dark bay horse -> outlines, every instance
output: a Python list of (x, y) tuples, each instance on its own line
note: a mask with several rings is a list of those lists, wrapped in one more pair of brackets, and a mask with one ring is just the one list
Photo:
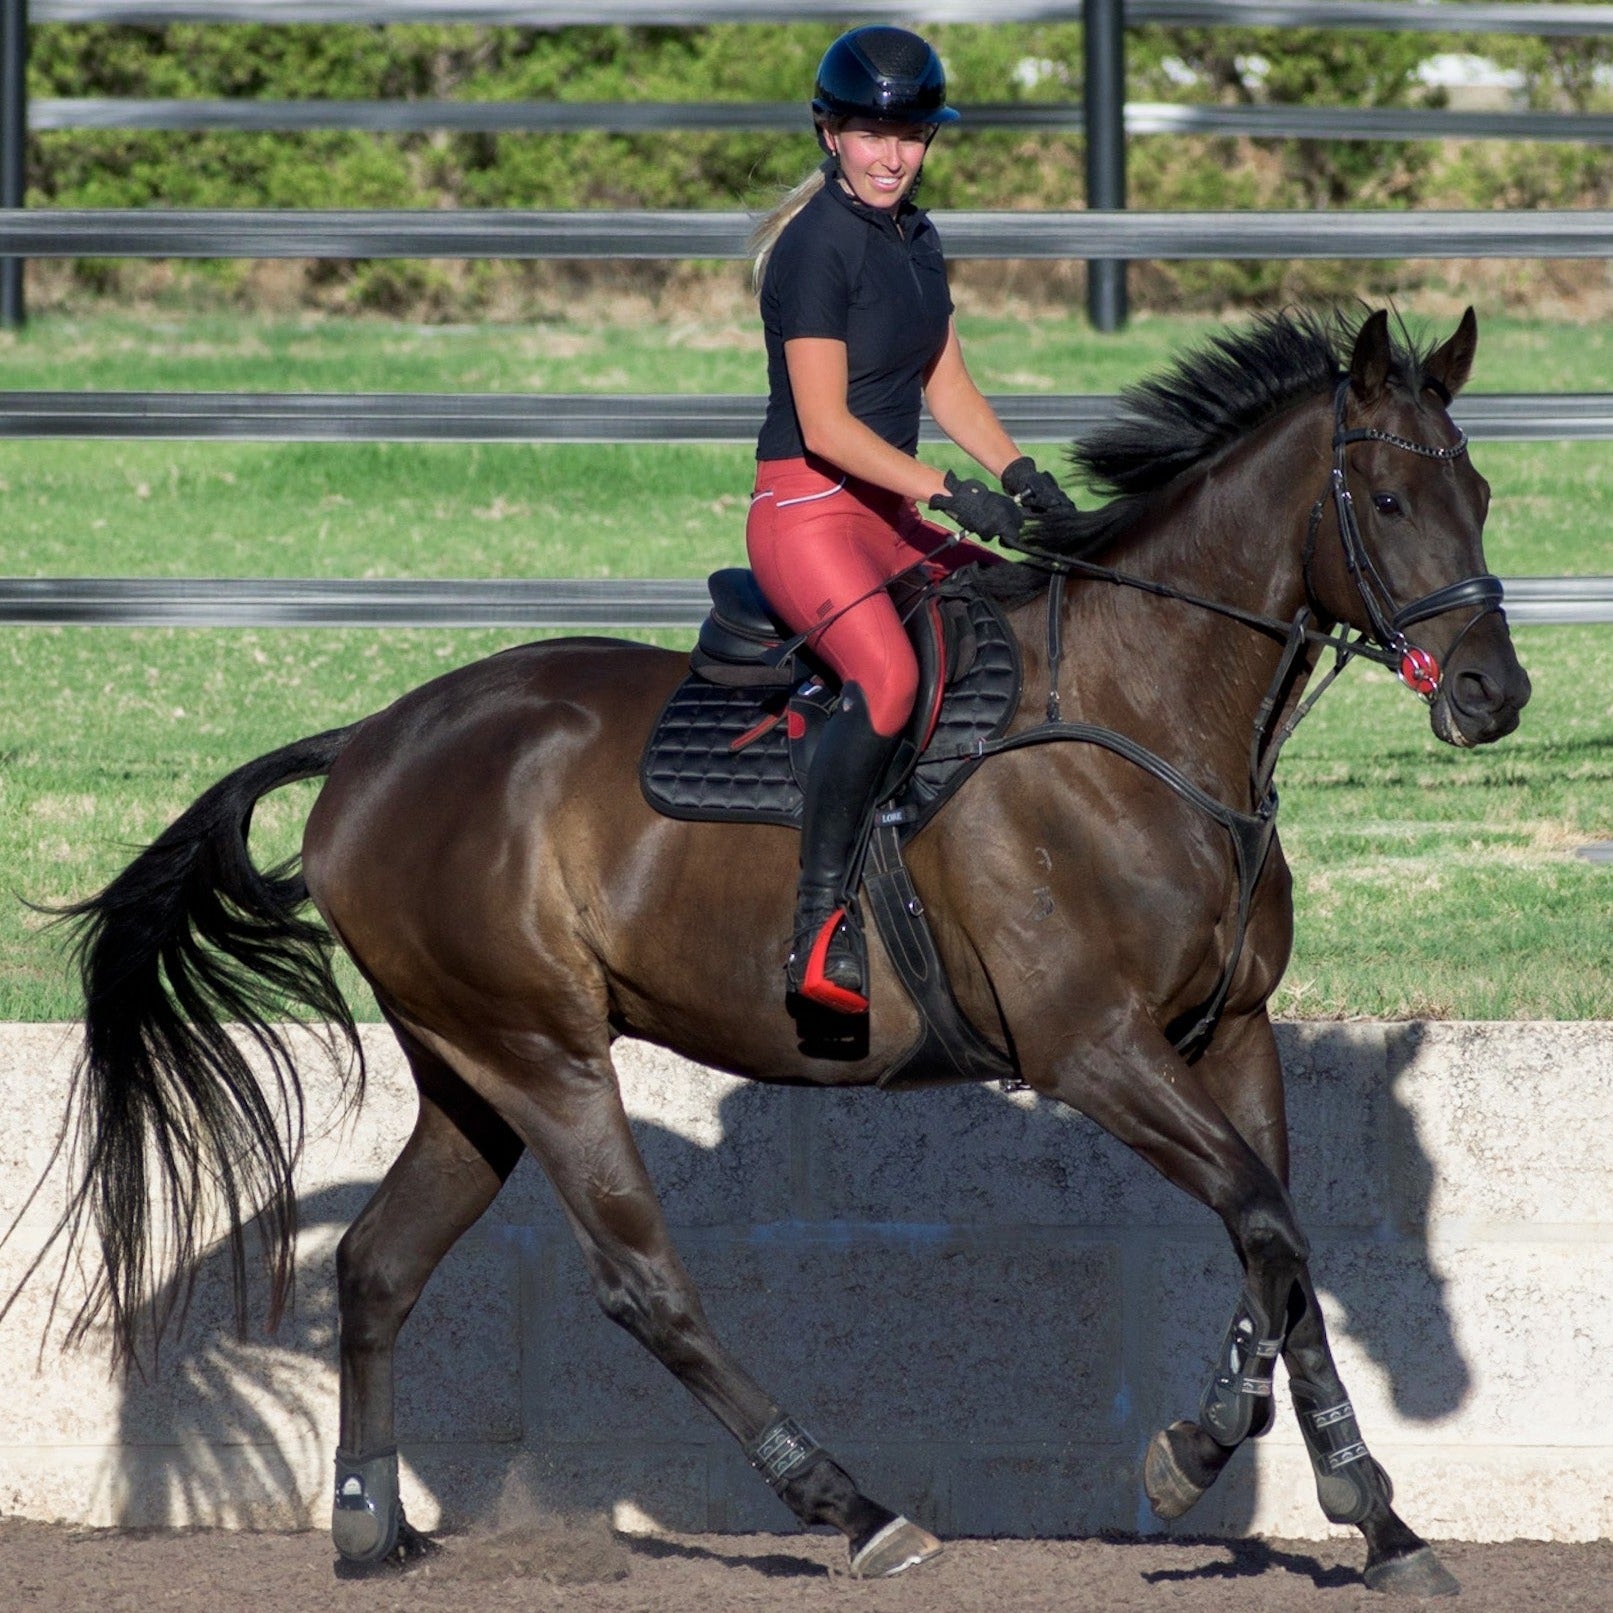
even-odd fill
[[(712, 1411), (801, 1521), (841, 1529), (858, 1575), (894, 1574), (940, 1549), (928, 1533), (869, 1498), (722, 1346), (679, 1259), (629, 1130), (612, 1064), (612, 1040), (630, 1034), (742, 1076), (778, 1083), (872, 1085), (914, 1037), (915, 1015), (876, 943), (866, 1055), (827, 1061), (804, 1051), (781, 992), (797, 847), (786, 828), (671, 821), (646, 805), (635, 771), (652, 722), (686, 669), (683, 656), (629, 643), (576, 638), (515, 649), (443, 676), (368, 719), (256, 759), (213, 787), (102, 893), (78, 907), (87, 1040), (76, 1098), (82, 1171), (65, 1230), (100, 1237), (99, 1279), (78, 1327), (106, 1317), (125, 1364), (147, 1335), (160, 1264), (191, 1265), (212, 1223), (228, 1229), (242, 1275), (242, 1226), (257, 1216), (280, 1293), (292, 1258), (301, 1088), (276, 1024), (293, 1005), (352, 1032), (329, 966), (332, 935), (367, 978), (417, 1077), (421, 1102), (413, 1135), (339, 1248), (341, 1430), (332, 1533), (344, 1559), (367, 1564), (425, 1549), (399, 1502), (391, 1365), (398, 1332), (431, 1272), (530, 1149), (548, 1174), (576, 1232), (600, 1304)], [(1470, 309), (1448, 341), (1420, 344), (1377, 312), (1353, 325), (1309, 314), (1275, 316), (1217, 341), (1126, 395), (1120, 417), (1076, 452), (1111, 502), (1032, 536), (1035, 561), (987, 571), (1022, 653), (1026, 695), (1009, 734), (1038, 740), (990, 757), (909, 847), (909, 864), (963, 1012), (1038, 1094), (1084, 1112), (1223, 1219), (1245, 1271), (1232, 1319), (1196, 1415), (1156, 1435), (1143, 1482), (1162, 1517), (1185, 1514), (1245, 1440), (1270, 1427), (1274, 1361), (1285, 1360), (1325, 1515), (1363, 1531), (1368, 1585), (1414, 1595), (1456, 1589), (1430, 1549), (1393, 1511), (1388, 1477), (1368, 1453), (1332, 1358), (1290, 1195), (1282, 1076), (1266, 1005), (1291, 951), (1291, 876), (1270, 838), (1247, 876), (1209, 797), (1252, 823), (1274, 807), (1266, 788), (1276, 740), (1317, 664), (1348, 627), (1427, 697), (1436, 736), (1469, 747), (1509, 734), (1529, 693), (1480, 546), (1489, 495), (1446, 408), (1471, 371), (1478, 327)], [(245, 847), (254, 802), (280, 784), (325, 776), (306, 826), (300, 870), (257, 871)], [(1037, 728), (1054, 709), (1064, 724), (1102, 724), (1164, 764)], [(1220, 994), (1214, 1032), (1185, 1054), (1173, 1029)], [(242, 1032), (269, 1060), (243, 1058)]]

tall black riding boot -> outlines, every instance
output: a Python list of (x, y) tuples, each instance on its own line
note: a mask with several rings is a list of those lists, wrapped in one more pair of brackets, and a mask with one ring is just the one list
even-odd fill
[(806, 782), (801, 843), (801, 866), (793, 944), (786, 967), (786, 990), (846, 1015), (866, 1013), (868, 1007), (866, 950), (854, 891), (866, 829), (883, 778), (901, 737), (879, 735), (872, 726), (862, 689), (854, 682), (844, 687), (836, 710), (823, 730)]

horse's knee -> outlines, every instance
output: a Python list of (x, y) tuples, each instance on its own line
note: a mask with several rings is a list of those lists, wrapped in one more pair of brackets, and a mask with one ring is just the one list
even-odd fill
[(1232, 1231), (1245, 1258), (1251, 1265), (1269, 1267), (1274, 1265), (1299, 1266), (1308, 1261), (1310, 1253), (1309, 1243), (1299, 1225), (1285, 1193), (1278, 1187), (1275, 1192), (1263, 1193), (1244, 1205), (1234, 1221)]

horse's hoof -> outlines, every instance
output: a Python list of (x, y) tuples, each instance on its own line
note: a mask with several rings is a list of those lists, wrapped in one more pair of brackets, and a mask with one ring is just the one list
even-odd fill
[(382, 1556), (368, 1558), (338, 1555), (334, 1565), (335, 1577), (342, 1580), (357, 1580), (408, 1572), (443, 1550), (438, 1541), (416, 1529), (402, 1516), (400, 1507), (398, 1514), (396, 1536), (389, 1550)]
[(1177, 1462), (1170, 1437), (1173, 1432), (1192, 1428), (1193, 1424), (1179, 1421), (1155, 1435), (1146, 1453), (1143, 1474), (1144, 1488), (1154, 1512), (1160, 1518), (1169, 1521), (1185, 1515), (1207, 1491), (1192, 1481)]
[(1424, 1597), (1459, 1595), (1460, 1584), (1442, 1565), (1431, 1548), (1425, 1545), (1409, 1553), (1371, 1564), (1364, 1570), (1363, 1577), (1368, 1589), (1388, 1595)]
[(439, 1542), (428, 1535), (416, 1529), (404, 1519), (400, 1518), (399, 1536), (389, 1561), (399, 1568), (408, 1569), (441, 1552), (443, 1548)]
[(850, 1556), (850, 1575), (859, 1578), (891, 1577), (932, 1559), (942, 1550), (942, 1542), (925, 1530), (899, 1516), (886, 1525)]

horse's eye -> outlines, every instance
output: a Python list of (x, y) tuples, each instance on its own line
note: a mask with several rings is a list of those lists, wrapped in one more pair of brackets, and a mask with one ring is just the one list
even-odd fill
[(1393, 494), (1379, 492), (1372, 495), (1374, 507), (1381, 514), (1385, 516), (1395, 516), (1402, 513), (1402, 508), (1398, 500)]

